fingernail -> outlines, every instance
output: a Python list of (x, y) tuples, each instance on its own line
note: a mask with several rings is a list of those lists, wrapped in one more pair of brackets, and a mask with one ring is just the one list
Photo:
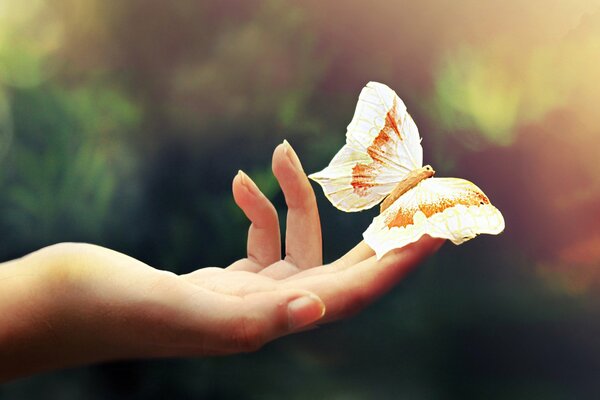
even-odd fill
[(304, 172), (300, 161), (299, 158), (294, 150), (287, 140), (284, 139), (283, 143), (284, 147), (284, 151), (286, 155), (290, 161), (299, 171)]
[(325, 306), (321, 299), (314, 295), (310, 295), (294, 299), (288, 305), (288, 317), (289, 329), (292, 330), (298, 329), (306, 326), (322, 318), (325, 313)]
[(240, 177), (240, 181), (243, 186), (251, 193), (256, 195), (259, 191), (258, 187), (257, 186), (248, 175), (243, 172), (242, 170), (238, 170), (238, 176)]

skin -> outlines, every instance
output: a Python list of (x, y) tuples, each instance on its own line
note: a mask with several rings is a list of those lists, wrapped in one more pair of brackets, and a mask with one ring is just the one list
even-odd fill
[(293, 149), (285, 142), (274, 149), (272, 169), (283, 191), (288, 206), (285, 257), (281, 260), (281, 243), (277, 211), (247, 175), (240, 171), (234, 179), (232, 188), (235, 201), (251, 222), (248, 234), (247, 257), (225, 268), (208, 267), (182, 276), (156, 269), (126, 255), (94, 245), (77, 243), (62, 243), (39, 250), (20, 259), (0, 264), (0, 382), (47, 370), (117, 359), (224, 355), (257, 350), (266, 343), (279, 337), (353, 315), (391, 288), (425, 258), (439, 248), (443, 241), (425, 236), (417, 242), (389, 253), (377, 262), (372, 251), (363, 241), (335, 262), (323, 266), (320, 222), (314, 192)]

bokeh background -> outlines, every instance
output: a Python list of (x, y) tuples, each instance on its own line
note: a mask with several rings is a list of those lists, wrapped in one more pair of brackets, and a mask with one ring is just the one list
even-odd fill
[[(425, 158), (442, 175), (474, 180), (505, 214), (507, 230), (499, 237), (482, 237), (458, 247), (449, 244), (380, 301), (355, 318), (270, 344), (258, 353), (225, 358), (121, 362), (49, 373), (15, 381), (0, 388), (0, 398), (68, 398), (362, 399), (409, 398), (564, 399), (600, 397), (600, 0), (413, 1), (255, 0), (0, 0), (0, 261), (9, 260), (49, 244), (64, 241), (88, 241), (122, 251), (156, 267), (183, 273), (204, 266), (225, 266), (244, 255), (247, 221), (231, 200), (230, 184), (238, 169), (246, 170), (283, 213), (284, 200), (270, 171), (271, 150), (287, 137), (310, 172), (323, 168), (341, 145), (360, 90), (370, 79), (387, 83), (403, 98), (422, 133)], [(356, 243), (376, 211), (349, 215), (335, 209), (317, 192), (322, 215), (326, 260), (333, 261)]]

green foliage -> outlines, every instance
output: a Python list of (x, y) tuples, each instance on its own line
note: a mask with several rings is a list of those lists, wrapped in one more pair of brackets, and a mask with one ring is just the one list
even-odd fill
[(2, 188), (0, 224), (3, 235), (2, 246), (8, 251), (47, 244), (60, 240), (79, 240), (102, 241), (112, 218), (119, 217), (120, 205), (115, 203), (115, 195), (134, 171), (135, 154), (128, 151), (127, 136), (137, 123), (139, 114), (133, 105), (116, 90), (92, 86), (80, 89), (63, 89), (50, 84), (30, 89), (15, 89), (10, 91), (11, 118), (14, 135), (8, 155), (2, 160)]

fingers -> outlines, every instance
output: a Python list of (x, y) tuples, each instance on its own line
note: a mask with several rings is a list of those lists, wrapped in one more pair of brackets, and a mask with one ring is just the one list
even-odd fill
[(224, 321), (224, 325), (220, 330), (223, 339), (219, 346), (222, 353), (228, 354), (232, 353), (254, 351), (266, 343), (277, 338), (303, 329), (322, 318), (325, 313), (325, 306), (319, 297), (307, 291), (295, 290), (279, 290), (267, 292), (257, 293), (246, 296), (237, 304), (223, 314), (228, 318)]
[(403, 248), (392, 251), (378, 261), (374, 256), (353, 265), (337, 262), (322, 270), (320, 274), (316, 273), (306, 276), (291, 277), (283, 283), (284, 287), (308, 290), (318, 295), (326, 304), (328, 312), (324, 320), (329, 321), (349, 316), (354, 314), (383, 294), (396, 284), (412, 269), (440, 247), (444, 240), (436, 239), (425, 236), (418, 241)]
[(311, 268), (322, 264), (322, 245), (320, 221), (314, 192), (304, 172), (296, 154), (286, 140), (274, 150), (272, 166), (275, 175), (283, 191), (288, 209), (286, 236), (286, 259), (301, 269)]
[[(241, 263), (236, 266), (244, 269), (250, 266), (252, 270), (258, 270), (281, 259), (281, 247), (279, 225), (277, 213), (273, 205), (259, 189), (253, 181), (244, 172), (239, 171), (233, 181), (232, 189), (235, 202), (240, 207), (251, 222), (248, 235), (247, 250), (248, 258), (256, 262), (253, 266), (251, 263)], [(235, 265), (229, 268), (234, 269)]]

